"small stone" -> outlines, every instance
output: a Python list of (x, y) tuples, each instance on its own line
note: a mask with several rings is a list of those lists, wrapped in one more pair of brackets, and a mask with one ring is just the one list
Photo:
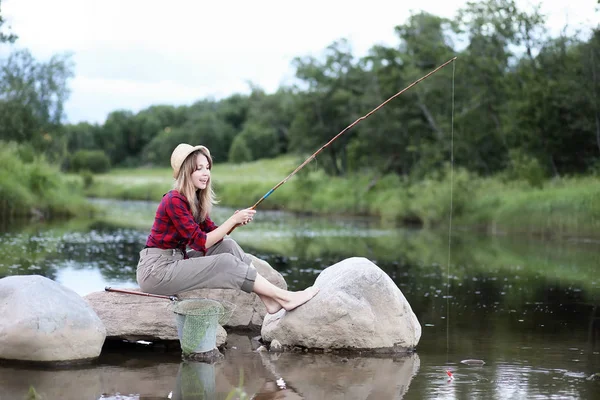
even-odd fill
[(262, 345), (256, 349), (256, 352), (266, 352), (267, 350), (267, 348), (263, 345)]
[(182, 359), (185, 360), (202, 362), (207, 363), (213, 363), (225, 357), (217, 348), (215, 348), (207, 352), (186, 354), (188, 355), (182, 354)]
[(587, 380), (594, 381), (600, 381), (600, 373), (596, 373), (591, 375), (587, 378)]
[(462, 364), (471, 365), (483, 365), (486, 363), (482, 360), (474, 359), (466, 359), (461, 361)]
[(279, 341), (275, 339), (275, 340), (272, 341), (270, 345), (270, 349), (268, 349), (272, 352), (279, 352), (283, 351), (283, 347)]

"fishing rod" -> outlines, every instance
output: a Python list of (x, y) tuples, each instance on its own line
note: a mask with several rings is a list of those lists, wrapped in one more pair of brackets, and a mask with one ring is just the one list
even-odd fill
[(168, 296), (164, 295), (159, 295), (142, 292), (122, 289), (118, 289), (112, 288), (107, 286), (106, 288), (105, 286), (105, 291), (112, 292), (116, 292), (120, 293), (138, 295), (142, 296), (158, 298), (165, 299), (173, 301), (179, 301), (179, 298), (175, 295)]
[[(254, 210), (258, 205), (268, 197), (276, 190), (285, 183), (306, 165), (315, 158), (318, 154), (332, 143), (339, 137), (347, 131), (383, 107), (392, 100), (438, 71), (457, 59), (457, 57), (453, 57), (427, 74), (412, 83), (386, 100), (368, 113), (361, 117), (345, 128), (310, 156), (291, 173), (276, 185), (254, 204), (250, 209)], [(231, 229), (228, 233), (229, 235), (239, 224)]]

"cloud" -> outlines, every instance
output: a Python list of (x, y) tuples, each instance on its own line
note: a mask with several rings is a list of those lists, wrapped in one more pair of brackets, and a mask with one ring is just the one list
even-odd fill
[[(71, 85), (72, 95), (65, 107), (69, 121), (103, 122), (108, 112), (117, 109), (129, 109), (135, 112), (154, 104), (187, 104), (205, 97), (221, 97), (248, 91), (248, 82), (252, 82), (270, 92), (292, 79), (291, 61), (295, 56), (320, 55), (326, 46), (341, 38), (349, 39), (355, 55), (362, 55), (376, 43), (391, 45), (398, 43), (393, 27), (403, 23), (409, 18), (411, 7), (400, 1), (372, 0), (364, 4), (337, 0), (292, 2), (269, 0), (254, 2), (244, 1), (136, 0), (3, 0), (3, 15), (19, 37), (18, 45), (30, 49), (37, 58), (44, 59), (60, 52), (72, 52), (76, 66), (75, 77)], [(543, 6), (552, 12), (548, 22), (557, 33), (567, 19), (572, 24), (586, 22), (593, 25), (595, 0), (572, 0), (567, 3)], [(452, 17), (465, 0), (420, 0), (411, 6), (442, 16)]]

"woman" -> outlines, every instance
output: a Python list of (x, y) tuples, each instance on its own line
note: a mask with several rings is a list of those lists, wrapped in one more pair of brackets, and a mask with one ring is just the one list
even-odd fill
[[(212, 159), (209, 150), (203, 146), (192, 146), (188, 144), (178, 144), (171, 156), (171, 164), (176, 181), (173, 189), (164, 195), (158, 207), (151, 232), (146, 241), (146, 246), (140, 253), (140, 258), (137, 268), (137, 281), (142, 290), (149, 293), (167, 295), (203, 288), (230, 288), (256, 293), (265, 305), (268, 313), (274, 313), (283, 308), (289, 311), (307, 302), (318, 292), (317, 288), (311, 287), (303, 291), (293, 292), (281, 289), (258, 274), (250, 259), (233, 239), (224, 237), (237, 225), (246, 225), (252, 221), (256, 211), (251, 209), (238, 210), (220, 226), (215, 225), (209, 217), (212, 205), (216, 203), (211, 184)], [(192, 250), (186, 252), (188, 245)]]

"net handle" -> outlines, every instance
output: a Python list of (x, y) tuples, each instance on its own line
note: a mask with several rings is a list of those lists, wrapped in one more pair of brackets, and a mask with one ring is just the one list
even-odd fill
[(107, 286), (104, 291), (136, 295), (157, 298), (166, 299), (170, 300), (174, 302), (179, 301), (179, 298), (175, 295), (165, 296), (167, 295), (159, 295), (142, 292), (122, 289), (117, 289)]

